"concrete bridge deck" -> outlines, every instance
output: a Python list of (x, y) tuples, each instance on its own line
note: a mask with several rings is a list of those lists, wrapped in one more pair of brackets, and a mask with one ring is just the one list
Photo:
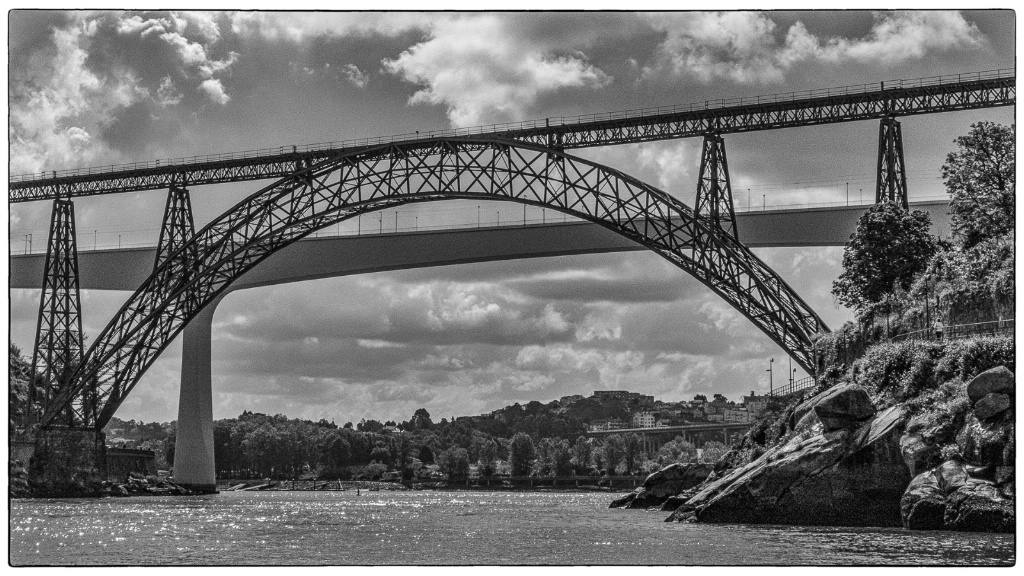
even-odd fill
[[(235, 281), (230, 290), (236, 290), (322, 278), (401, 269), (503, 260), (642, 250), (646, 248), (589, 221), (512, 226), (307, 238), (279, 251)], [(854, 206), (744, 212), (736, 214), (741, 242), (750, 247), (843, 246), (855, 229), (857, 220), (868, 206)], [(135, 291), (152, 271), (156, 250), (152, 247), (79, 252), (80, 284), (82, 289)], [(11, 255), (9, 288), (38, 289), (42, 284), (45, 254)], [(948, 238), (950, 231), (947, 200), (912, 203), (910, 208), (929, 212), (933, 225), (933, 233)]]

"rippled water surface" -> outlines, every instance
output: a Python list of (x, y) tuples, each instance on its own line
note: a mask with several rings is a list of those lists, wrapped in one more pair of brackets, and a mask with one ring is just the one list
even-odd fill
[(11, 504), (11, 563), (18, 565), (159, 564), (651, 564), (942, 564), (1005, 565), (1014, 562), (1014, 536), (941, 532), (909, 532), (901, 530), (663, 523), (664, 511), (608, 510), (611, 494), (580, 493), (448, 492), (344, 492), (232, 492), (198, 497), (146, 497), (92, 500), (14, 500)]

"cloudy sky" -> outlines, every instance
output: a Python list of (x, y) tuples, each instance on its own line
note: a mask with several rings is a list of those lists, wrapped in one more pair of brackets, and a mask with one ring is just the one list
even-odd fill
[[(648, 14), (614, 13), (402, 13), (24, 12), (9, 13), (9, 107), (10, 173), (15, 174), (478, 125), (1014, 67), (1013, 12), (749, 12)], [(406, 419), (421, 406), (437, 417), (483, 413), (510, 404), (606, 389), (628, 389), (675, 401), (701, 393), (739, 394), (767, 388), (767, 359), (776, 358), (775, 383), (785, 380), (786, 356), (776, 345), (700, 284), (652, 253), (627, 253), (424, 269), (314, 281), (233, 293), (217, 309), (213, 338), (215, 418), (237, 416), (243, 409), (356, 423), (361, 418)], [(726, 136), (736, 206), (841, 201), (873, 194), (877, 122)], [(157, 191), (76, 200), (80, 248), (155, 243), (166, 193)], [(660, 187), (693, 205), (701, 142), (693, 139), (575, 151)], [(942, 195), (938, 169), (954, 138), (979, 119), (1012, 123), (1011, 108), (903, 119), (911, 200)], [(836, 327), (852, 317), (830, 295), (831, 280), (838, 275), (842, 249), (757, 249), (829, 324)], [(156, 362), (118, 412), (118, 417), (165, 421), (175, 419), (182, 346), (179, 339)], [(11, 205), (9, 239), (12, 252), (24, 251), (28, 233), (37, 252), (45, 243), (49, 203)], [(402, 228), (476, 221), (476, 207), (450, 202), (398, 210)], [(262, 183), (192, 188), (197, 225), (204, 225)], [(31, 348), (39, 291), (11, 290), (11, 338), (24, 349)], [(83, 296), (85, 331), (94, 337), (129, 294), (88, 290)], [(522, 214), (516, 205), (488, 206), (487, 222)]]

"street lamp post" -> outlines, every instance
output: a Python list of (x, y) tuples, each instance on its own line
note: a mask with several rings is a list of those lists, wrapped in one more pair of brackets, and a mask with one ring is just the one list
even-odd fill
[(765, 370), (768, 371), (770, 376), (770, 392), (769, 396), (773, 396), (773, 366), (774, 358), (770, 358), (769, 369)]

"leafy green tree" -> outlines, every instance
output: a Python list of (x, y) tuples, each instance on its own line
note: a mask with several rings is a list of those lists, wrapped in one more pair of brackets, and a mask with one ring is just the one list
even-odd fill
[(704, 444), (699, 462), (706, 463), (717, 463), (730, 449), (723, 443), (715, 441), (711, 441)]
[(660, 464), (665, 465), (676, 463), (687, 463), (696, 460), (696, 448), (692, 443), (685, 441), (682, 436), (676, 436), (673, 440), (661, 446), (658, 451), (658, 460)]
[(469, 459), (467, 450), (459, 446), (453, 446), (437, 454), (437, 461), (442, 471), (447, 475), (449, 480), (465, 479), (469, 474)]
[(370, 455), (370, 460), (378, 462), (389, 466), (392, 462), (392, 453), (387, 444), (382, 440), (378, 440), (375, 444)]
[(551, 471), (557, 476), (562, 476), (569, 475), (572, 471), (572, 451), (567, 440), (561, 439), (556, 439), (551, 445), (548, 453), (548, 457)]
[(411, 428), (415, 430), (430, 429), (434, 426), (429, 413), (425, 408), (420, 408), (415, 411), (413, 416), (410, 421)]
[(606, 438), (601, 450), (603, 458), (604, 465), (609, 475), (614, 475), (618, 464), (623, 460), (625, 449), (623, 436), (616, 434)]
[(1015, 184), (1015, 126), (1005, 126), (989, 122), (981, 122), (972, 125), (969, 133), (956, 139), (958, 150), (949, 154), (942, 168), (942, 176), (951, 198), (949, 212), (954, 239), (962, 248), (969, 249), (990, 238), (1002, 236), (1014, 230)]
[(626, 467), (626, 474), (631, 475), (638, 459), (642, 453), (642, 443), (640, 437), (634, 433), (626, 435), (623, 439), (623, 461)]
[(590, 442), (584, 436), (579, 436), (573, 446), (572, 451), (572, 463), (577, 473), (586, 473), (589, 468), (593, 450)]
[(529, 435), (521, 432), (515, 435), (511, 440), (509, 448), (509, 463), (512, 476), (522, 476), (527, 475), (531, 472), (532, 465), (536, 457), (536, 453), (533, 441)]
[(936, 250), (936, 240), (929, 234), (930, 220), (928, 214), (920, 211), (908, 212), (896, 203), (884, 202), (873, 206), (860, 218), (856, 231), (852, 236), (844, 251), (843, 270), (838, 279), (834, 281), (832, 292), (842, 304), (855, 309), (860, 316), (873, 311), (874, 306), (885, 301), (895, 288), (905, 291), (909, 289), (916, 275), (923, 270)]
[(479, 450), (479, 454), (478, 461), (481, 467), (481, 473), (485, 476), (490, 476), (494, 473), (495, 467), (495, 462), (498, 456), (498, 444), (492, 439), (489, 438), (484, 441)]

